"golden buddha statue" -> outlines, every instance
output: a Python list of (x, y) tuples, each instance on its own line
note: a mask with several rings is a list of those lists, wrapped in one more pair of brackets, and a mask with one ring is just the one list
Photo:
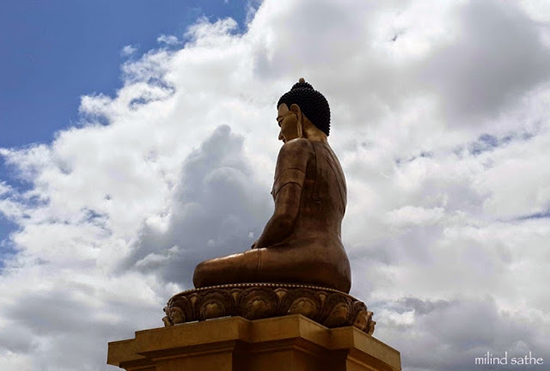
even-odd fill
[(330, 127), (330, 109), (326, 98), (301, 78), (277, 103), (278, 115), (276, 119), (280, 127), (279, 139), (284, 142), (278, 156), (272, 193), (275, 205), (274, 213), (266, 225), (261, 235), (249, 251), (201, 262), (195, 269), (193, 281), (196, 288), (235, 283), (288, 283), (312, 285), (330, 288), (349, 293), (351, 282), (351, 277), (349, 261), (341, 241), (341, 225), (346, 205), (346, 183), (339, 161), (327, 141)]

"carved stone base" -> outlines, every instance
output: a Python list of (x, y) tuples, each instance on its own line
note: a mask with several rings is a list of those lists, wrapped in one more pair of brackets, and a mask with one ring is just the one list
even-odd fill
[(303, 315), (329, 328), (348, 326), (352, 325), (365, 333), (372, 335), (376, 323), (372, 319), (373, 313), (367, 310), (366, 305), (349, 295), (333, 289), (313, 286), (290, 284), (256, 283), (237, 284), (214, 286), (185, 291), (175, 295), (168, 302), (164, 310), (167, 316), (162, 319), (166, 327), (177, 324), (230, 316), (239, 316), (251, 320), (297, 314)]

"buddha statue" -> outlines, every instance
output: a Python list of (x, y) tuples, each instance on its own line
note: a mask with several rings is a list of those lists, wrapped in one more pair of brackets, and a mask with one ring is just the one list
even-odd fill
[(277, 103), (277, 121), (280, 127), (279, 138), (283, 143), (278, 156), (272, 193), (275, 205), (273, 214), (258, 239), (249, 251), (201, 262), (195, 269), (193, 281), (196, 288), (235, 283), (290, 283), (326, 287), (349, 293), (351, 282), (351, 277), (349, 261), (341, 241), (341, 225), (346, 205), (346, 182), (339, 161), (329, 145), (327, 138), (330, 130), (330, 107), (325, 97), (302, 78)]

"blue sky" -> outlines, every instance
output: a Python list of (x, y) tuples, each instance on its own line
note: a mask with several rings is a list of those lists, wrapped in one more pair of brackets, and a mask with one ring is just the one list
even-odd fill
[[(120, 66), (128, 57), (121, 54), (123, 47), (129, 45), (138, 48), (132, 58), (159, 46), (157, 39), (160, 35), (183, 35), (187, 28), (202, 16), (212, 20), (230, 17), (239, 23), (238, 33), (245, 28), (247, 8), (237, 1), (209, 0), (163, 1), (138, 0), (60, 1), (7, 0), (0, 2), (0, 48), (2, 55), (0, 62), (0, 147), (24, 147), (36, 143), (48, 143), (53, 140), (56, 132), (77, 125), (80, 119), (78, 112), (81, 95), (100, 93), (113, 96), (122, 84)], [(4, 158), (0, 157), (0, 181), (9, 179), (12, 185), (24, 190), (28, 185), (14, 177), (13, 167), (6, 166)], [(5, 239), (17, 226), (0, 214), (0, 241), (4, 241), (4, 249), (8, 243)]]
[(0, 263), (0, 371), (115, 370), (104, 364), (108, 341), (131, 338), (136, 330), (162, 326), (163, 306), (173, 294), (192, 287), (193, 269), (200, 261), (247, 250), (274, 211), (270, 193), (279, 143), (275, 103), (302, 76), (328, 98), (332, 114), (329, 142), (340, 160), (347, 180), (348, 200), (341, 236), (352, 266), (352, 295), (366, 302), (378, 323), (374, 337), (401, 351), (404, 371), (471, 371), (474, 358), (489, 352), (517, 357), (530, 352), (550, 363), (550, 292), (544, 283), (549, 281), (550, 185), (550, 2), (410, 0), (406, 2), (339, 0), (265, 0), (249, 13), (249, 1), (4, 1), (0, 2)]
[(77, 124), (80, 96), (96, 92), (111, 95), (120, 87), (120, 64), (125, 59), (120, 52), (125, 45), (138, 46), (137, 54), (142, 53), (158, 46), (157, 39), (161, 34), (182, 35), (191, 24), (201, 15), (213, 20), (232, 16), (242, 27), (246, 17), (246, 8), (236, 1), (226, 2), (222, 0), (168, 1), (131, 0), (115, 1), (104, 0), (94, 1), (52, 1), (9, 0), (0, 2), (0, 47), (2, 51), (0, 62), (0, 125), (2, 132), (0, 139), (0, 147), (24, 146), (36, 142), (51, 142), (56, 131)]

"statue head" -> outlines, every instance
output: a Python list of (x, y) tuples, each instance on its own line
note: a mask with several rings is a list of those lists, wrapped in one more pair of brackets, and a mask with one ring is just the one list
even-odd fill
[[(313, 89), (314, 88), (302, 78), (295, 84), (290, 91), (284, 94), (277, 103), (278, 113), (277, 121), (281, 127), (281, 132), (279, 139), (285, 141), (296, 138), (303, 137), (303, 131), (310, 132), (315, 131), (322, 132), (325, 139), (329, 135), (330, 127), (330, 107), (325, 97), (319, 92)], [(308, 130), (308, 126), (313, 130)]]

